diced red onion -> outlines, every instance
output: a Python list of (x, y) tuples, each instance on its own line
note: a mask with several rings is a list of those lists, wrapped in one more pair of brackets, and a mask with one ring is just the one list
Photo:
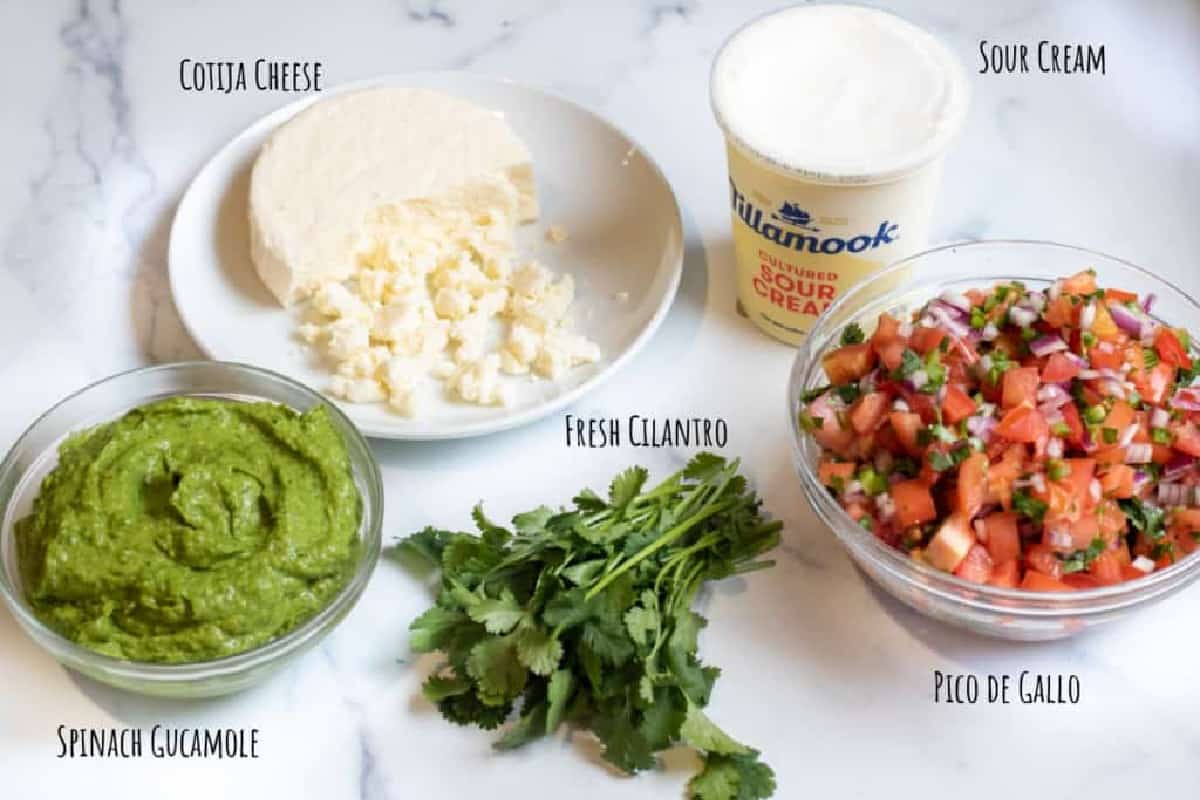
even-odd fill
[(1192, 387), (1178, 390), (1169, 401), (1169, 405), (1173, 408), (1189, 411), (1200, 411), (1200, 387)]
[(1095, 321), (1096, 309), (1092, 302), (1088, 302), (1084, 307), (1080, 315), (1080, 320), (1079, 324), (1081, 330), (1086, 331), (1091, 329)]
[(1164, 467), (1163, 476), (1163, 480), (1167, 482), (1178, 481), (1186, 475), (1193, 469), (1196, 462), (1196, 458), (1181, 454), (1177, 454), (1168, 461)]
[(994, 341), (999, 335), (999, 331), (994, 322), (988, 321), (985, 325), (980, 334), (980, 337), (985, 341)]
[(1141, 305), (1144, 312), (1148, 314), (1156, 301), (1156, 295), (1153, 293), (1149, 293), (1142, 301)]
[(1064, 451), (1064, 444), (1061, 438), (1053, 437), (1048, 440), (1046, 447), (1046, 455), (1050, 458), (1062, 458)]
[(1047, 294), (1050, 300), (1057, 300), (1062, 291), (1062, 283), (1061, 279), (1055, 281), (1047, 290)]
[(1102, 487), (1100, 482), (1097, 478), (1093, 478), (1089, 485), (1089, 494), (1093, 502), (1098, 502), (1102, 494)]
[(1143, 555), (1138, 555), (1132, 562), (1131, 566), (1146, 574), (1149, 574), (1153, 572), (1155, 568), (1155, 562), (1151, 559)]
[(964, 312), (969, 311), (971, 307), (970, 301), (961, 293), (953, 289), (945, 289), (939, 296), (940, 300)]
[(1047, 356), (1055, 352), (1064, 351), (1068, 349), (1067, 343), (1059, 336), (1044, 336), (1033, 340), (1029, 346), (1031, 351), (1035, 356), (1042, 357)]
[(966, 337), (970, 330), (965, 323), (955, 318), (953, 314), (962, 314), (957, 309), (935, 301), (930, 308), (930, 315), (944, 328), (955, 337)]
[(996, 404), (988, 402), (982, 402), (977, 409), (977, 413), (982, 416), (993, 416), (996, 411)]
[(1145, 443), (1130, 444), (1127, 448), (1124, 460), (1126, 464), (1143, 464), (1151, 462), (1153, 453), (1151, 444)]
[(1150, 416), (1150, 426), (1156, 428), (1164, 428), (1168, 425), (1170, 420), (1169, 413), (1163, 408), (1159, 407), (1155, 407)]
[(1054, 383), (1041, 386), (1037, 391), (1036, 397), (1038, 402), (1058, 408), (1072, 400), (1070, 394), (1059, 385)]
[(1100, 371), (1095, 369), (1086, 368), (1081, 370), (1077, 377), (1082, 380), (1090, 380), (1102, 377)]
[(1058, 406), (1046, 403), (1039, 406), (1038, 410), (1045, 419), (1046, 423), (1051, 426), (1064, 421), (1065, 417), (1061, 409), (1066, 405)]
[(1073, 538), (1069, 530), (1061, 528), (1046, 529), (1046, 536), (1047, 544), (1052, 547), (1058, 549), (1068, 549), (1072, 547), (1073, 543)]
[(1157, 497), (1159, 504), (1166, 506), (1189, 506), (1193, 507), (1200, 506), (1200, 486), (1195, 486), (1165, 482), (1159, 484)]
[(899, 325), (898, 331), (899, 335), (905, 338), (909, 338), (913, 332), (913, 325), (912, 321), (907, 319)]
[(1150, 480), (1149, 474), (1143, 470), (1139, 469), (1134, 472), (1133, 482), (1136, 488), (1139, 488)]
[(1035, 323), (1038, 316), (1037, 312), (1032, 309), (1014, 305), (1009, 308), (1008, 315), (1011, 322), (1016, 325), (1023, 328), (1029, 327)]
[(900, 412), (908, 412), (910, 408), (907, 402), (902, 397), (897, 397), (892, 404), (892, 410)]
[(1138, 431), (1138, 425), (1134, 424), (1130, 424), (1123, 432), (1120, 437), (1119, 442), (1120, 446), (1127, 446), (1131, 444)]
[(978, 518), (973, 521), (973, 525), (972, 525), (976, 538), (981, 542), (986, 543), (987, 539), (986, 528), (983, 522), (982, 518)]
[(1118, 303), (1114, 303), (1109, 307), (1112, 318), (1119, 328), (1135, 337), (1140, 337), (1142, 333), (1143, 320), (1124, 304)]
[(988, 416), (972, 416), (967, 419), (966, 424), (968, 432), (986, 443), (991, 440), (997, 421), (994, 417)]
[(1046, 302), (1045, 296), (1040, 292), (1028, 292), (1025, 296), (1023, 303), (1040, 313), (1045, 308)]
[(1098, 388), (1102, 395), (1119, 399), (1124, 399), (1126, 396), (1126, 390), (1121, 381), (1110, 377), (1105, 377), (1100, 383)]
[(919, 390), (928, 382), (928, 375), (925, 370), (915, 370), (909, 377), (907, 382), (912, 389)]
[(1065, 357), (1075, 365), (1081, 369), (1085, 369), (1089, 366), (1088, 361), (1078, 354), (1071, 352), (1065, 352)]

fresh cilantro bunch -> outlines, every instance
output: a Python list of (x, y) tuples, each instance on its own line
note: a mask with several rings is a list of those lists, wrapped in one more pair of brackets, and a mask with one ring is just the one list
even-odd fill
[(778, 544), (781, 523), (763, 519), (759, 500), (738, 473), (739, 463), (702, 452), (681, 471), (648, 490), (646, 470), (634, 466), (613, 479), (606, 499), (586, 488), (573, 499), (573, 508), (555, 511), (544, 506), (513, 517), (511, 530), (491, 522), (477, 505), (472, 514), (479, 534), (427, 529), (403, 540), (391, 553), (412, 566), (415, 560), (442, 571), (436, 604), (410, 624), (410, 643), (415, 652), (444, 652), (445, 660), (424, 682), (423, 693), (451, 722), (494, 730), (517, 712), (516, 720), (494, 745), (509, 750), (556, 731), (563, 723), (592, 731), (601, 740), (605, 759), (630, 774), (656, 766), (655, 753), (681, 742), (701, 752), (705, 766), (689, 783), (689, 795), (697, 800), (758, 800), (774, 793), (774, 775), (753, 750), (728, 736), (703, 713), (720, 670), (703, 664), (697, 656), (698, 633), (708, 623), (690, 607), (702, 584), (773, 565), (758, 557)]

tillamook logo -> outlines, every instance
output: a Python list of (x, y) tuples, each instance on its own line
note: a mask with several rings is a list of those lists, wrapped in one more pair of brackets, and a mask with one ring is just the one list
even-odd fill
[[(737, 187), (731, 178), (731, 205), (735, 214), (750, 228), (765, 239), (783, 247), (800, 252), (833, 255), (844, 252), (857, 253), (875, 249), (892, 243), (899, 238), (897, 233), (899, 225), (883, 220), (874, 234), (864, 234), (848, 238), (832, 236), (819, 236), (820, 229), (811, 226), (812, 218), (809, 213), (789, 202), (784, 202), (778, 211), (767, 216), (762, 209), (755, 206)], [(775, 220), (782, 224), (775, 224), (771, 219)]]

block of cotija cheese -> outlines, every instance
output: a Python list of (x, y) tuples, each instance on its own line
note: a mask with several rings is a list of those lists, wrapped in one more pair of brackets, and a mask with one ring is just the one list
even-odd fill
[(518, 223), (535, 220), (537, 209), (531, 154), (501, 115), (452, 96), (425, 89), (379, 88), (341, 94), (315, 103), (284, 124), (266, 141), (252, 169), (249, 202), (252, 258), (259, 276), (283, 306), (307, 296), (323, 285), (353, 276), (362, 249), (371, 247), (368, 225), (389, 209), (427, 198), (462, 211), (469, 217), (499, 213)]

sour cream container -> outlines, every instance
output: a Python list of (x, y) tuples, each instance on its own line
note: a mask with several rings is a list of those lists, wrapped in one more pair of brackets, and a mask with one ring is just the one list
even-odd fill
[(838, 294), (888, 264), (924, 249), (947, 148), (961, 127), (969, 100), (964, 69), (949, 49), (923, 29), (887, 12), (851, 5), (803, 5), (768, 14), (735, 31), (718, 52), (711, 72), (711, 103), (726, 140), (739, 310), (767, 333), (796, 346)]

